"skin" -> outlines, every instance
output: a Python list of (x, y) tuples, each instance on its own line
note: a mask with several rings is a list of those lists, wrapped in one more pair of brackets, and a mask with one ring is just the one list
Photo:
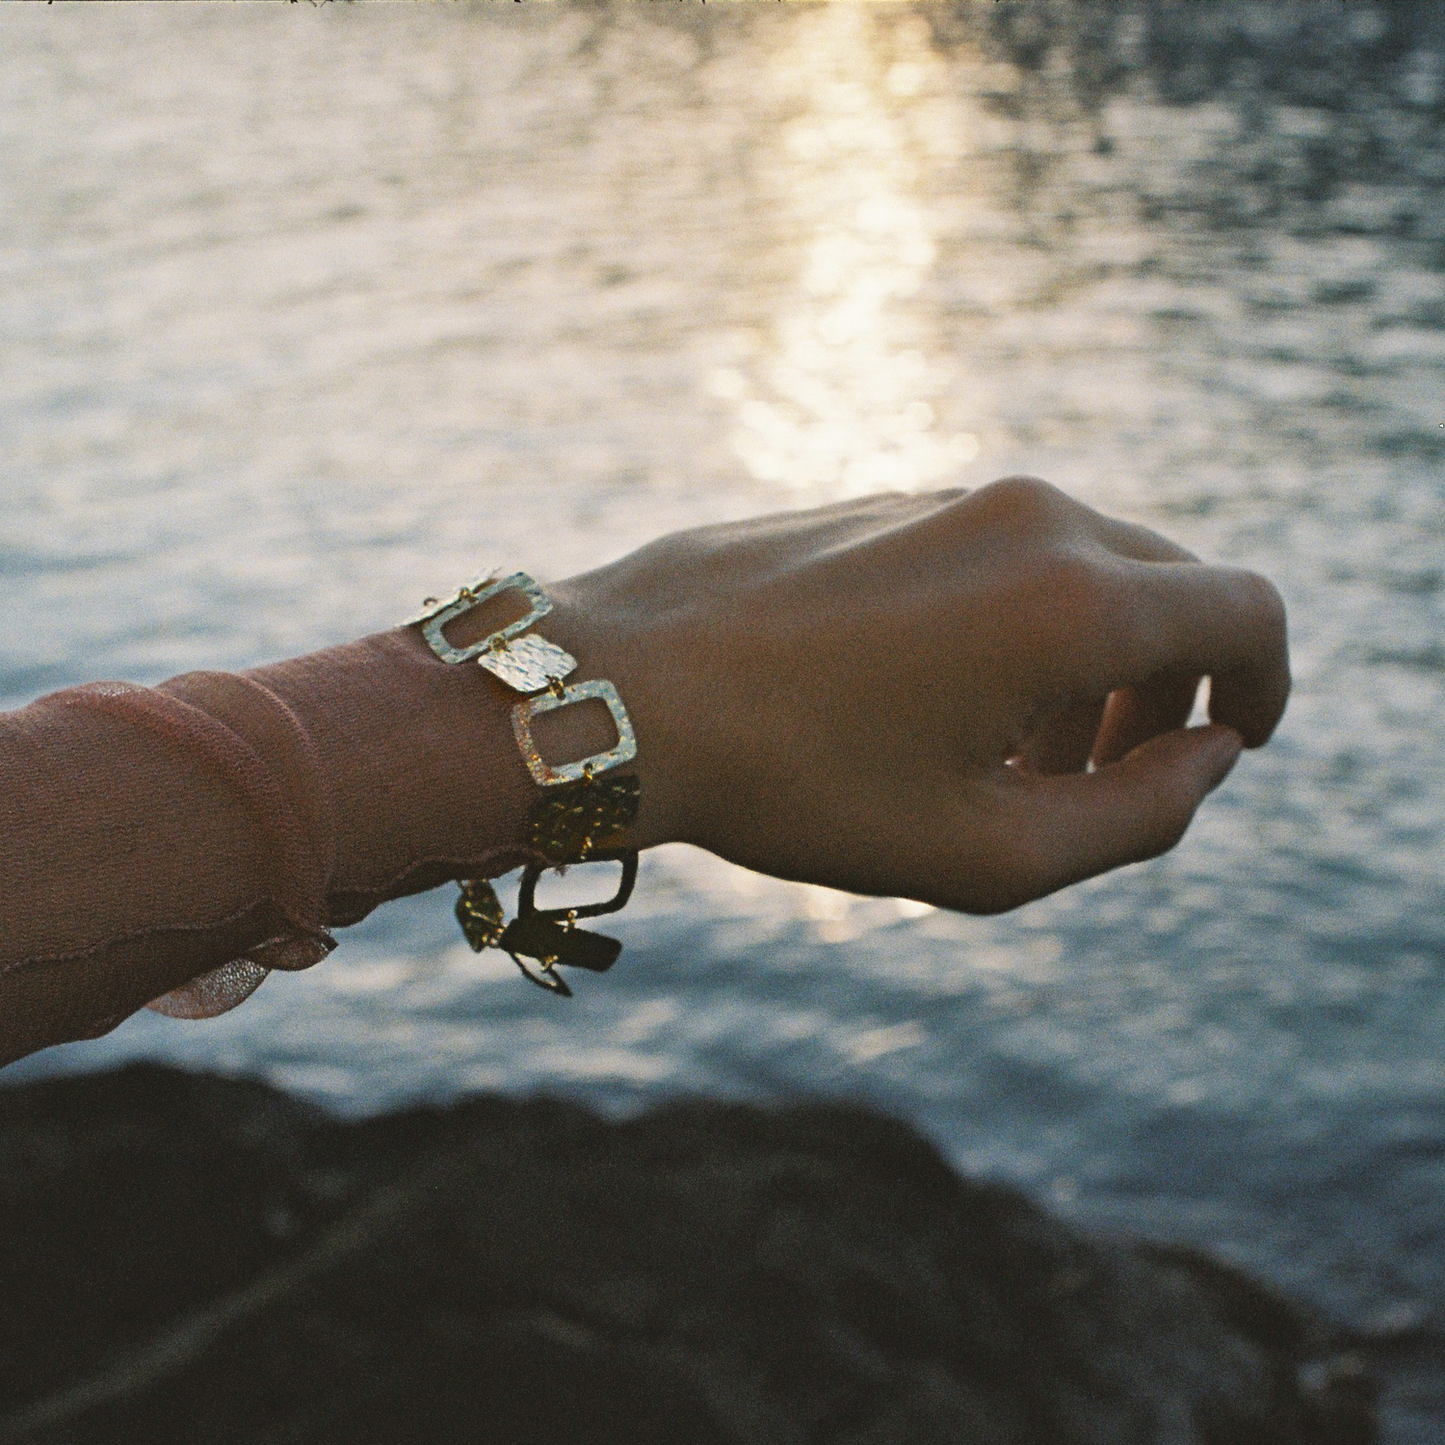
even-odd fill
[[(557, 609), (539, 630), (578, 656), (582, 675), (611, 677), (625, 699), (638, 736), (643, 805), (636, 832), (640, 846), (683, 840), (761, 872), (866, 894), (904, 896), (972, 914), (1005, 911), (1071, 883), (1169, 850), (1245, 747), (1261, 747), (1279, 722), (1290, 690), (1284, 606), (1276, 589), (1258, 573), (1206, 564), (1153, 531), (1107, 518), (1038, 479), (1016, 476), (968, 493), (890, 494), (666, 536), (608, 566), (548, 587)], [(577, 708), (556, 713), (559, 756), (611, 744), (611, 727)], [(1185, 728), (1201, 679), (1210, 678), (1209, 725)]]

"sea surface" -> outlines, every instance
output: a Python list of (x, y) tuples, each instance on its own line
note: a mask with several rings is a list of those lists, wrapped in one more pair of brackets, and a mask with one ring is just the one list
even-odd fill
[(1019, 469), (1278, 583), (1290, 607), (1297, 688), (1276, 740), (1243, 760), (1175, 852), (993, 919), (775, 882), (680, 846), (647, 855), (616, 970), (562, 1003), (526, 985), (502, 955), (473, 956), (453, 930), (450, 889), (384, 908), (310, 973), (275, 977), (235, 1014), (201, 1025), (140, 1016), (103, 1041), (54, 1050), (11, 1069), (12, 1082), (142, 1056), (259, 1075), (349, 1114), (477, 1089), (561, 1091), (618, 1111), (677, 1094), (857, 1097), (915, 1121), (965, 1170), (1010, 1181), (1086, 1225), (1207, 1246), (1362, 1331), (1392, 1364), (1386, 1410), (1390, 1445), (1445, 1437), (1445, 124), (1445, 4), (995, 4), (947, 5), (0, 7), (0, 704), (99, 676), (154, 682), (189, 667), (250, 665), (379, 629), (494, 557), (554, 578), (614, 557), (667, 529), (888, 489), (978, 484)]

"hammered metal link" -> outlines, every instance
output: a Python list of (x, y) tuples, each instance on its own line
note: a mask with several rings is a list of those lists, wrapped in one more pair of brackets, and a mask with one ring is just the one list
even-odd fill
[[(454, 600), (438, 608), (423, 620), (423, 634), (430, 648), (439, 659), (450, 664), (463, 663), (491, 649), (499, 648), (531, 627), (552, 611), (553, 604), (537, 582), (527, 574), (518, 572), (474, 589), (471, 584), (459, 592)], [(444, 638), (443, 629), (446, 624), (503, 592), (515, 589), (522, 592), (531, 605), (529, 612), (522, 618), (499, 629), (466, 648), (455, 648)]]
[(478, 952), (498, 945), (505, 927), (502, 905), (489, 881), (478, 879), (462, 881), (460, 895), (455, 906), (455, 913), (464, 936), (473, 951)]
[(477, 659), (479, 664), (516, 692), (530, 694), (546, 688), (557, 689), (578, 666), (576, 659), (559, 646), (534, 633), (495, 645), (483, 651)]
[[(637, 744), (630, 719), (614, 684), (604, 679), (591, 679), (562, 688), (561, 693), (550, 693), (528, 699), (512, 708), (513, 730), (531, 776), (541, 786), (554, 786), (589, 778), (634, 759), (637, 753)], [(533, 717), (588, 699), (598, 699), (607, 705), (618, 733), (618, 741), (613, 748), (578, 761), (553, 767), (541, 757), (529, 726)]]
[(624, 847), (626, 835), (639, 810), (640, 784), (636, 774), (608, 775), (561, 786), (540, 797), (529, 817), (530, 843), (555, 864), (586, 861), (598, 852)]

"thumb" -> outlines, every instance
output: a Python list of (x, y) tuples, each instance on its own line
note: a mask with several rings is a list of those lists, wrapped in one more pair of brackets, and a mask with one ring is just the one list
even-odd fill
[(1242, 750), (1242, 738), (1230, 727), (1214, 724), (1171, 731), (1141, 743), (1119, 761), (1086, 773), (1023, 778), (1008, 823), (1018, 850), (1014, 856), (1024, 893), (1017, 901), (1040, 897), (1070, 883), (1165, 852), (1179, 841), (1200, 804), (1230, 771)]

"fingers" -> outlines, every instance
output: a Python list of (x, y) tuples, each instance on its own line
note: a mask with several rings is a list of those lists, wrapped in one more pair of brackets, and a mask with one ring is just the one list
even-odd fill
[[(1061, 605), (1070, 622), (1064, 633), (1066, 676), (1049, 679), (1052, 689), (1108, 698), (1108, 704), (1073, 701), (1051, 712), (1019, 751), (1019, 759), (1029, 771), (1047, 775), (1083, 770), (1091, 759), (1098, 767), (1117, 762), (1145, 741), (1185, 726), (1203, 677), (1210, 677), (1210, 720), (1234, 729), (1249, 747), (1258, 747), (1270, 737), (1284, 710), (1290, 686), (1284, 607), (1274, 587), (1255, 573), (1188, 562), (1131, 563), (1112, 579), (1104, 576), (1081, 590), (1090, 605)], [(1087, 738), (1091, 718), (1098, 736)]]
[(1084, 771), (1092, 761), (1097, 768), (1116, 762), (1147, 740), (1184, 727), (1192, 711), (1201, 678), (1165, 676), (1138, 685), (1122, 687), (1106, 698), (1077, 701), (1050, 714), (1022, 744), (1014, 761), (1026, 771), (1045, 776)]
[[(1211, 718), (1236, 729), (1250, 748), (1266, 742), (1282, 714), (1290, 690), (1284, 606), (1275, 587), (1254, 572), (1203, 565), (1187, 550), (1147, 528), (1106, 517), (1038, 479), (1015, 476), (981, 489), (962, 502), (959, 512), (1016, 539), (1046, 537), (1065, 544), (1046, 573), (1032, 583), (1047, 599), (1042, 624), (1062, 645), (1052, 664), (1065, 674), (1044, 679), (1044, 696), (1099, 696), (1121, 689), (1134, 689), (1112, 709), (1103, 757), (1117, 758), (1146, 737), (1179, 726), (1178, 701), (1184, 682), (1161, 687), (1155, 679), (1211, 677)], [(1065, 540), (1083, 535), (1093, 543), (1081, 549)]]
[(937, 776), (914, 780), (923, 790), (916, 793), (896, 778), (876, 779), (883, 791), (852, 787), (810, 832), (818, 845), (807, 869), (779, 868), (774, 844), (788, 805), (772, 795), (723, 855), (746, 867), (865, 894), (904, 895), (948, 909), (978, 914), (1003, 912), (1105, 871), (1158, 855), (1177, 844), (1203, 800), (1226, 777), (1243, 745), (1234, 730), (1212, 724), (1170, 732), (1145, 742), (1121, 760), (1090, 773), (1072, 772), (1043, 776), (1010, 767), (973, 778), (949, 798), (939, 790)]
[(1211, 725), (1175, 730), (1145, 742), (1121, 760), (1092, 772), (1033, 778), (1010, 770), (978, 843), (976, 877), (960, 882), (957, 901), (947, 905), (973, 912), (1000, 912), (1113, 868), (1152, 857), (1170, 849), (1180, 839), (1201, 802), (1227, 775), (1240, 753), (1241, 739), (1231, 728)]
[(1211, 719), (1236, 729), (1250, 748), (1267, 741), (1284, 710), (1290, 689), (1284, 604), (1275, 588), (1256, 572), (1201, 564), (1185, 549), (1141, 526), (1109, 519), (1034, 478), (1009, 478), (973, 493), (959, 504), (955, 514), (986, 534), (1010, 539), (1016, 555), (1033, 556), (1019, 606), (1025, 629), (1019, 650), (1025, 655), (1040, 638), (1048, 641), (1037, 653), (1043, 668), (1035, 701), (1052, 702), (1133, 688), (1139, 697), (1119, 702), (1106, 756), (1117, 757), (1151, 732), (1178, 726), (1177, 699), (1185, 684), (1160, 689), (1157, 678), (1211, 678)]
[(1129, 687), (1155, 690), (1154, 707), (1167, 707), (1183, 696), (1183, 681), (1178, 694), (1160, 693), (1158, 679), (1211, 677), (1210, 719), (1235, 729), (1248, 747), (1258, 747), (1268, 739), (1283, 713), (1290, 689), (1285, 605), (1273, 585), (1255, 572), (1190, 563), (1135, 563), (1128, 566), (1112, 620), (1117, 632), (1112, 650), (1102, 638), (1099, 653), (1113, 668), (1108, 690)]
[(1118, 761), (1150, 738), (1184, 727), (1190, 715), (1200, 682), (1199, 677), (1166, 675), (1142, 684), (1127, 686), (1116, 691), (1109, 697), (1092, 751), (1092, 760), (1096, 766), (1104, 766)]
[(1089, 762), (1105, 711), (1105, 698), (1097, 698), (1074, 702), (1048, 716), (1018, 750), (1017, 762), (1026, 770), (1043, 775), (1082, 771)]

